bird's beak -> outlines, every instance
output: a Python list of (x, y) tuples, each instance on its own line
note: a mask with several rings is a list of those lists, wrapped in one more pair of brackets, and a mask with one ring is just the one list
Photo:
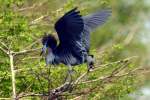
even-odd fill
[(41, 55), (46, 54), (47, 48), (46, 44), (45, 46), (44, 44), (43, 47), (41, 51), (40, 56), (43, 56)]

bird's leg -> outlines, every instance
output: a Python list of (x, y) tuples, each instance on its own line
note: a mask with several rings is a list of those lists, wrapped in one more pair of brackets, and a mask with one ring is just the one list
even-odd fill
[(74, 71), (72, 66), (70, 65), (68, 65), (68, 71), (67, 75), (65, 79), (65, 81), (72, 81), (72, 76), (75, 71)]
[(68, 68), (68, 72), (71, 76), (74, 72), (73, 66), (69, 65)]
[(93, 70), (94, 68), (94, 64), (95, 60), (93, 55), (88, 55), (87, 58), (87, 66), (88, 72)]

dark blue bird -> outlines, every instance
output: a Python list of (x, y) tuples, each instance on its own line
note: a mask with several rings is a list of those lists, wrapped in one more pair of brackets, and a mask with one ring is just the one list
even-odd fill
[[(56, 65), (62, 63), (68, 66), (70, 66), (69, 69), (73, 68), (71, 66), (77, 65), (85, 63), (89, 64), (88, 65), (88, 69), (90, 69), (90, 67), (93, 67), (94, 59), (93, 55), (89, 55), (90, 43), (90, 34), (93, 30), (99, 26), (100, 26), (105, 23), (105, 22), (111, 14), (111, 10), (107, 9), (85, 16), (82, 17), (76, 7), (68, 12), (55, 23), (55, 29), (58, 35), (59, 39), (59, 44), (57, 44), (57, 41), (55, 37), (51, 35), (47, 35), (43, 37), (42, 42), (43, 45), (42, 52), (46, 54), (46, 63), (47, 65), (50, 64)], [(47, 50), (47, 54), (46, 52)]]

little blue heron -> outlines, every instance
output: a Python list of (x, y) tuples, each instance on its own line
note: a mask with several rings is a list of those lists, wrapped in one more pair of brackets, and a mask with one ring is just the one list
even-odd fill
[(81, 16), (79, 10), (78, 12), (77, 8), (75, 8), (71, 10), (64, 14), (64, 16), (59, 19), (55, 24), (55, 29), (57, 33), (59, 40), (59, 44), (57, 44), (57, 42), (56, 38), (52, 35), (50, 34), (43, 37), (42, 42), (43, 46), (41, 54), (45, 53), (46, 55), (45, 60), (46, 58), (46, 62), (47, 66), (49, 64), (56, 65), (62, 63), (68, 66), (69, 68), (69, 72), (73, 71), (72, 70), (72, 66), (81, 64), (86, 63), (88, 64), (88, 70), (92, 69), (94, 66), (94, 56), (89, 54), (90, 44), (90, 34), (93, 30), (99, 26), (103, 25), (108, 18), (111, 14), (111, 10), (109, 9), (104, 9), (95, 13), (87, 15), (88, 16)]

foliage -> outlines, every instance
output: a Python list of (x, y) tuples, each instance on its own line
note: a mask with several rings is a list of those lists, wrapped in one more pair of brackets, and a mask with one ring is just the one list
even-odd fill
[[(84, 16), (85, 15), (91, 12), (95, 12), (95, 9), (112, 8), (113, 15), (108, 22), (103, 26), (92, 33), (91, 45), (91, 53), (95, 55), (96, 59), (96, 68), (93, 72), (86, 73), (87, 71), (86, 64), (81, 65), (74, 68), (76, 72), (73, 77), (74, 82), (75, 82), (73, 90), (68, 91), (61, 94), (63, 99), (69, 98), (69, 99), (78, 97), (78, 99), (101, 100), (121, 100), (125, 96), (133, 92), (137, 88), (139, 80), (137, 76), (139, 71), (138, 66), (145, 61), (144, 56), (145, 58), (146, 52), (145, 45), (140, 41), (139, 36), (140, 33), (138, 32), (139, 28), (142, 24), (141, 20), (139, 20), (141, 14), (148, 11), (148, 7), (144, 5), (144, 1), (138, 2), (138, 0), (131, 0), (135, 2), (126, 2), (126, 0), (121, 0), (117, 1), (113, 0), (77, 0), (33, 0), (0, 0), (0, 57), (0, 98), (11, 98), (13, 89), (12, 84), (12, 70), (15, 74), (15, 81), (17, 96), (19, 98), (35, 100), (42, 99), (47, 99), (47, 95), (53, 90), (63, 84), (67, 73), (67, 69), (65, 65), (53, 66), (45, 67), (45, 61), (40, 56), (41, 42), (41, 38), (44, 34), (44, 32), (48, 32), (51, 34), (56, 34), (53, 28), (55, 21), (67, 11), (76, 6), (78, 6)], [(11, 54), (13, 57), (13, 62), (14, 68), (13, 71), (10, 67), (10, 58)], [(76, 82), (85, 72), (85, 76), (79, 80), (78, 85)], [(140, 56), (140, 58), (132, 57), (129, 56)]]

